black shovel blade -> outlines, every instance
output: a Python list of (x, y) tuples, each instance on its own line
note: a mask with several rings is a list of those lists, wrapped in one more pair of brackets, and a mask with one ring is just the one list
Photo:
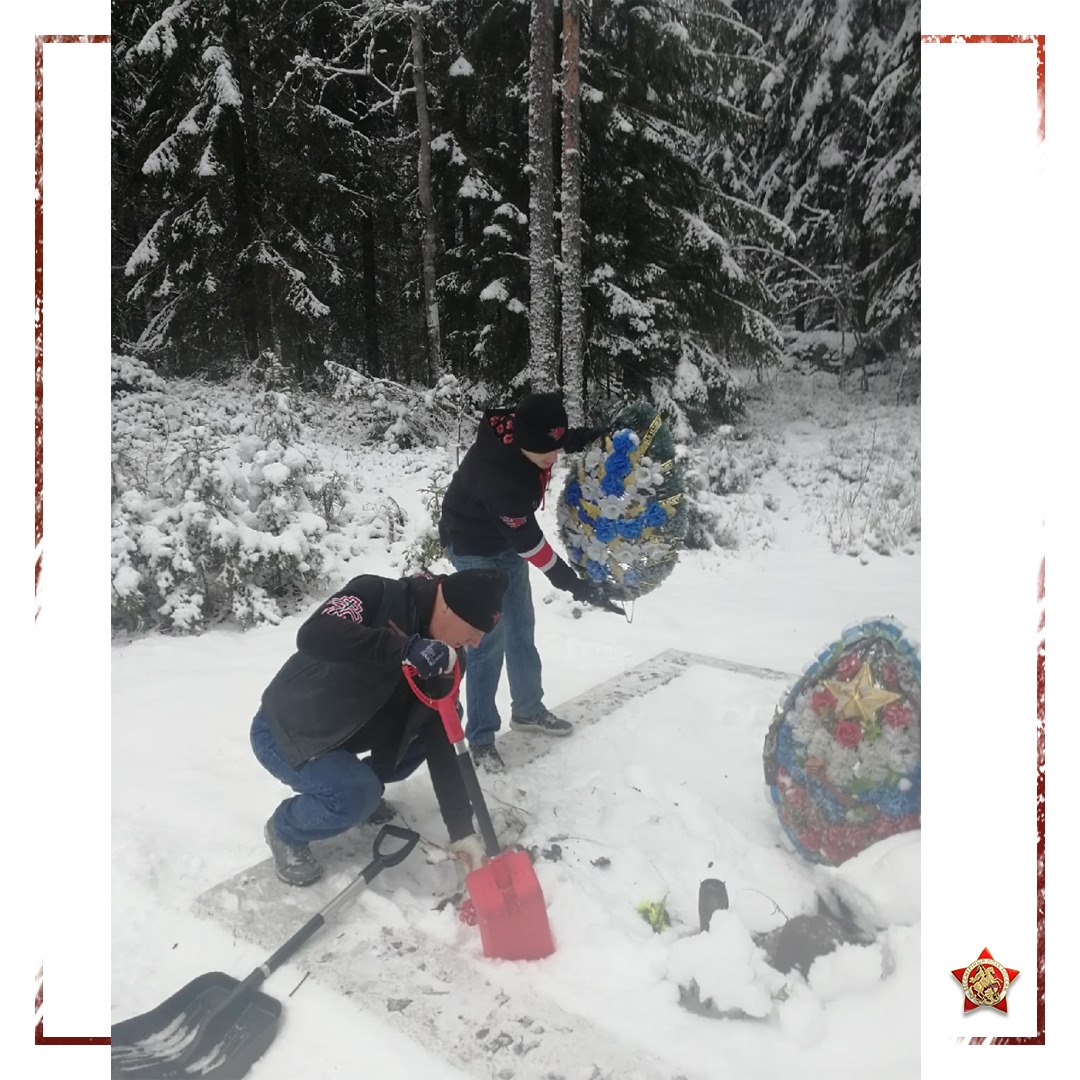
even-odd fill
[(247, 991), (223, 1013), (220, 1006), (239, 985), (238, 980), (222, 972), (211, 972), (197, 977), (152, 1010), (114, 1025), (111, 1032), (112, 1077), (163, 1080), (193, 1080), (204, 1077), (226, 1080), (243, 1077), (275, 1038), (282, 1005), (274, 998), (258, 990)]

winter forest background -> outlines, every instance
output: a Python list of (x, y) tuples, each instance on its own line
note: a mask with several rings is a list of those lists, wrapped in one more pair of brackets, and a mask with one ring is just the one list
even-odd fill
[[(603, 420), (624, 402), (644, 397), (660, 407), (685, 455), (692, 499), (690, 546), (724, 545), (729, 534), (720, 501), (747, 481), (735, 446), (748, 392), (780, 369), (833, 372), (845, 395), (884, 389), (896, 404), (917, 399), (919, 378), (919, 4), (897, 0), (564, 0), (256, 4), (253, 0), (113, 3), (113, 580), (115, 628), (195, 630), (225, 619), (246, 625), (280, 618), (348, 561), (357, 526), (382, 528), (390, 543), (405, 523), (391, 493), (363, 494), (357, 473), (325, 446), (467, 446), (478, 407), (559, 385), (575, 419)], [(903, 522), (877, 521), (870, 537), (837, 533), (834, 547), (899, 548), (918, 531), (917, 494)], [(418, 567), (437, 554), (430, 528), (411, 556)], [(433, 517), (453, 462), (426, 489)]]
[[(112, 17), (112, 988), (113, 1022), (150, 1009), (203, 969), (247, 970), (295, 929), (296, 900), (208, 904), (233, 878), (266, 871), (263, 822), (283, 790), (250, 759), (249, 716), (312, 605), (356, 574), (449, 570), (435, 532), (442, 496), (486, 405), (509, 405), (529, 390), (561, 388), (573, 422), (603, 423), (642, 398), (666, 419), (688, 495), (687, 549), (662, 585), (622, 619), (584, 611), (533, 574), (547, 700), (580, 728), (566, 749), (523, 746), (500, 733), (509, 774), (484, 780), (503, 838), (533, 851), (558, 949), (543, 965), (484, 964), (477, 935), (446, 902), (456, 880), (430, 784), (420, 773), (387, 792), (403, 821), (425, 837), (424, 855), (363, 894), (361, 917), (347, 919), (288, 976), (287, 1025), (259, 1068), (267, 1079), (351, 1074), (359, 1054), (382, 1077), (673, 1075), (818, 1076), (907, 1080), (919, 1066), (919, 831), (894, 836), (838, 867), (813, 866), (791, 849), (763, 784), (762, 749), (781, 689), (851, 623), (888, 614), (918, 635), (921, 560), (919, 4), (880, 0), (529, 0), (260, 4), (252, 0), (117, 0)], [(839, 947), (782, 973), (761, 950), (792, 921), (824, 906), (852, 924)], [(701, 933), (698, 885), (712, 876), (726, 882), (732, 903)], [(557, 466), (538, 520), (554, 544), (567, 461)], [(328, 889), (356, 862), (326, 850)], [(376, 939), (398, 948), (408, 970), (388, 966)], [(426, 989), (414, 993), (413, 945)]]

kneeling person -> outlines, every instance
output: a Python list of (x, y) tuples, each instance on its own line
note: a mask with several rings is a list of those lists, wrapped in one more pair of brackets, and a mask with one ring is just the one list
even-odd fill
[(436, 712), (418, 701), (404, 678), (403, 664), (415, 667), (429, 697), (447, 694), (455, 657), (463, 666), (466, 646), (474, 647), (498, 623), (507, 579), (500, 570), (476, 569), (439, 577), (420, 576), (396, 580), (367, 574), (356, 578), (324, 602), (299, 629), (296, 651), (266, 688), (251, 728), (251, 744), (259, 763), (298, 794), (281, 802), (266, 824), (264, 834), (273, 855), (277, 876), (290, 885), (308, 886), (320, 878), (322, 869), (308, 846), (311, 841), (329, 838), (378, 815), (385, 785), (406, 778), (425, 760), (454, 854), (474, 870), (483, 858), (484, 846), (473, 831), (472, 810), (453, 750)]

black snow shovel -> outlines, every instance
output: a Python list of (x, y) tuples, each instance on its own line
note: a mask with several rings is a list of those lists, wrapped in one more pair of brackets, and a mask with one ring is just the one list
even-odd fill
[[(265, 979), (309, 940), (361, 885), (365, 885), (383, 870), (404, 861), (420, 838), (414, 831), (392, 825), (384, 825), (374, 841), (374, 860), (273, 954), (242, 981), (221, 972), (210, 972), (197, 977), (151, 1011), (113, 1025), (111, 1033), (112, 1077), (172, 1080), (209, 1077), (224, 1080), (243, 1077), (276, 1037), (282, 1003), (258, 989)], [(383, 851), (383, 846), (391, 836), (405, 842), (394, 851)]]

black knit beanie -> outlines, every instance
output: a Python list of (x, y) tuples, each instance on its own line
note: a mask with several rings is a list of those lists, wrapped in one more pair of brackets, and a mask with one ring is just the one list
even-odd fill
[(490, 568), (480, 568), (460, 571), (442, 579), (442, 597), (452, 612), (475, 629), (486, 633), (492, 630), (498, 622), (501, 615), (502, 599), (509, 582), (508, 576), (501, 570)]
[(513, 422), (514, 445), (523, 450), (544, 453), (561, 448), (568, 426), (568, 419), (564, 404), (558, 393), (534, 393), (524, 398), (515, 410)]

